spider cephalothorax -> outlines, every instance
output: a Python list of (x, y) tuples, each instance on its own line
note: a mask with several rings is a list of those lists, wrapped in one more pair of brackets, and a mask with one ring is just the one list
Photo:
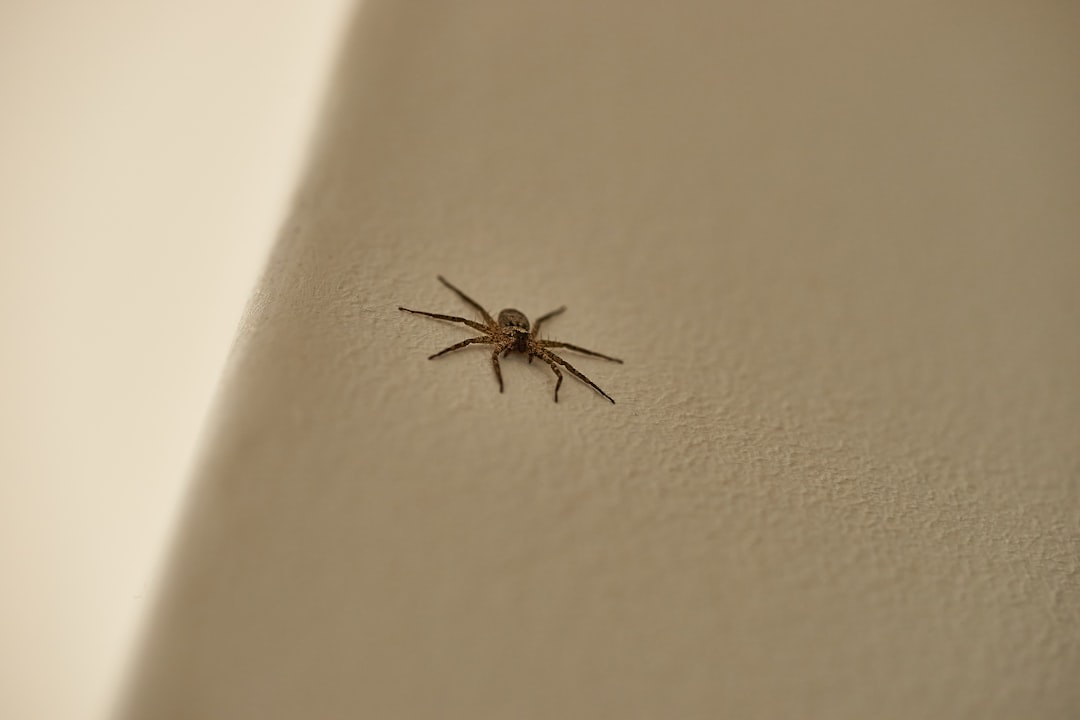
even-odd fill
[(565, 311), (565, 306), (540, 317), (532, 327), (522, 311), (514, 309), (504, 309), (499, 313), (497, 321), (481, 306), (439, 275), (440, 281), (480, 313), (485, 322), (481, 323), (459, 317), (439, 314), (399, 307), (403, 311), (449, 321), (462, 323), (485, 334), (467, 339), (430, 356), (429, 360), (473, 344), (486, 344), (494, 346), (491, 357), (494, 370), (502, 393), (503, 387), (499, 357), (500, 353), (505, 357), (512, 352), (519, 352), (526, 355), (531, 363), (533, 357), (539, 358), (549, 365), (557, 377), (554, 400), (558, 402), (558, 391), (563, 378), (559, 365), (613, 403), (613, 399), (568, 362), (552, 352), (550, 348), (562, 348), (620, 363), (621, 360), (588, 350), (568, 343), (539, 339), (538, 334), (543, 322)]

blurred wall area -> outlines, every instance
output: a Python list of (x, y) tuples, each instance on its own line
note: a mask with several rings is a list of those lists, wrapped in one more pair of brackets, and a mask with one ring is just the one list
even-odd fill
[(319, 0), (307, 3), (234, 1), (173, 3), (112, 0), (93, 2), (4, 0), (0, 10), (0, 404), (0, 718), (96, 718), (104, 713), (150, 597), (207, 411), (244, 304), (290, 201), (343, 21), (352, 4), (346, 0)]

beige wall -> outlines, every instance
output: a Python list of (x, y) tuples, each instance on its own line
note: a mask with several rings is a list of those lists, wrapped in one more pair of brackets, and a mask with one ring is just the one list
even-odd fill
[[(173, 562), (171, 580), (134, 681), (127, 717), (573, 717), (1068, 718), (1080, 709), (1078, 449), (1080, 338), (1076, 330), (1080, 170), (1077, 12), (1056, 3), (955, 4), (596, 2), (407, 4), (372, 0), (359, 17), (338, 77), (322, 142), (241, 330)], [(486, 352), (469, 350), (428, 363), (425, 356), (466, 336), (469, 331), (398, 312), (397, 305), (462, 314), (468, 310), (433, 279), (442, 272), (493, 310), (512, 305), (531, 315), (569, 304), (547, 332), (627, 359), (625, 366), (573, 360), (619, 401), (613, 407), (571, 379), (556, 406), (545, 367), (505, 360), (506, 394), (498, 394)]]
[(78, 720), (104, 716), (149, 599), (197, 440), (240, 315), (288, 203), (346, 10), (346, 2), (186, 2), (6, 0), (0, 4), (0, 689), (0, 718)]

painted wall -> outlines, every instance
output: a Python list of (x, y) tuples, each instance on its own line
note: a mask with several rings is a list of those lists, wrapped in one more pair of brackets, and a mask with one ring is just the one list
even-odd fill
[[(126, 702), (126, 717), (828, 717), (1074, 717), (1080, 705), (1080, 442), (1080, 333), (1076, 331), (1080, 169), (1076, 10), (1049, 3), (981, 5), (977, 10), (926, 2), (905, 5), (597, 2), (407, 4), (370, 0), (358, 17), (329, 100), (322, 140), (240, 331), (163, 598)], [(469, 349), (429, 362), (425, 356), (469, 336), (470, 329), (399, 312), (398, 305), (467, 316), (471, 310), (434, 280), (441, 272), (492, 311), (513, 306), (533, 317), (567, 303), (544, 334), (626, 359), (625, 365), (565, 354), (618, 402), (613, 405), (570, 378), (552, 403), (553, 376), (543, 364), (506, 358), (500, 395), (486, 351)]]
[(193, 465), (197, 442), (247, 299), (285, 215), (344, 23), (347, 0), (198, 0), (176, 3), (135, 0), (5, 0), (0, 3), (0, 719), (97, 720), (106, 716), (148, 607)]

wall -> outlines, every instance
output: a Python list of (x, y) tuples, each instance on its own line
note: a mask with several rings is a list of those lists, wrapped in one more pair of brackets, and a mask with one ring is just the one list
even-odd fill
[(123, 666), (152, 600), (200, 434), (243, 308), (288, 206), (346, 12), (343, 0), (304, 3), (233, 0), (166, 3), (135, 0), (3, 0), (0, 8), (0, 461), (0, 717), (53, 720), (102, 718), (114, 700)]
[[(506, 3), (404, 4), (372, 0), (358, 17), (328, 103), (321, 143), (241, 328), (159, 610), (126, 704), (126, 717), (829, 717), (1073, 717), (1080, 705), (1078, 623), (1080, 340), (1076, 331), (1080, 160), (1076, 11), (1053, 4), (867, 6), (861, 3)], [(454, 314), (470, 311), (434, 279), (441, 272), (493, 311), (514, 306), (535, 317), (564, 303), (570, 307), (545, 333), (626, 359), (625, 365), (566, 355), (618, 401), (613, 405), (570, 378), (552, 403), (553, 376), (542, 364), (507, 358), (500, 395), (485, 351), (469, 349), (429, 362), (426, 356), (469, 335), (469, 329), (399, 312), (398, 305)]]

